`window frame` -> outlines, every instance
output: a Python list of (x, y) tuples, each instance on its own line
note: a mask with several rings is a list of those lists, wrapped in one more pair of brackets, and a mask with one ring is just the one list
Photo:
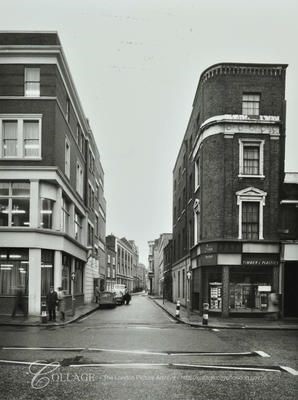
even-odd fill
[[(22, 227), (23, 228), (30, 228), (30, 195), (31, 191), (30, 182), (26, 181), (1, 181), (1, 183), (7, 183), (8, 185), (8, 195), (1, 195), (0, 198), (3, 199), (7, 200), (7, 225), (1, 225), (1, 227), (18, 228)], [(28, 224), (18, 225), (14, 225), (13, 220), (13, 201), (17, 199), (20, 199), (18, 200), (24, 199), (28, 201)], [(29, 192), (28, 194), (24, 194), (18, 195), (13, 194), (13, 185), (16, 183), (26, 183), (29, 187)]]
[[(242, 115), (250, 116), (252, 117), (256, 117), (260, 115), (260, 110), (261, 94), (259, 93), (253, 92), (255, 93), (247, 92), (246, 93), (242, 93)], [(252, 113), (244, 112), (244, 109), (251, 109), (251, 107), (248, 107), (248, 105), (252, 105), (252, 109), (253, 111)], [(258, 97), (258, 99), (248, 99), (250, 98), (244, 99), (245, 95), (247, 97), (251, 96), (252, 97)], [(254, 105), (257, 104), (258, 106), (255, 110)], [(256, 111), (257, 109), (257, 113)]]
[[(0, 160), (18, 160), (20, 159), (25, 160), (41, 160), (42, 140), (42, 114), (0, 114)], [(25, 156), (24, 139), (24, 121), (38, 122), (38, 130), (39, 150), (37, 156)], [(5, 156), (3, 144), (4, 140), (4, 122), (16, 121), (17, 127), (17, 155), (11, 156)]]
[[(25, 67), (24, 70), (24, 97), (36, 98), (40, 97), (40, 67)], [(27, 80), (26, 75), (27, 71), (29, 71), (30, 70), (38, 70), (39, 74), (38, 72), (38, 81), (31, 81)], [(38, 83), (38, 94), (28, 94), (28, 90), (25, 86), (29, 83)]]
[[(263, 179), (265, 178), (264, 171), (264, 152), (265, 140), (259, 139), (246, 138), (242, 138), (240, 139), (239, 140), (239, 170), (238, 177), (244, 177), (259, 178)], [(246, 174), (244, 170), (245, 167), (244, 164), (245, 147), (258, 147), (259, 149), (259, 169), (258, 174)]]

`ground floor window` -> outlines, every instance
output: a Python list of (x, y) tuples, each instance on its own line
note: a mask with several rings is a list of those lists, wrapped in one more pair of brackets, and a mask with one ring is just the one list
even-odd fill
[(75, 272), (74, 289), (74, 293), (77, 294), (82, 294), (83, 292), (83, 277), (84, 263), (81, 261), (76, 259), (75, 262)]
[(231, 268), (230, 273), (230, 284), (229, 303), (231, 311), (243, 311), (247, 310), (266, 311), (268, 304), (268, 292), (270, 292), (272, 288), (273, 276), (273, 271), (272, 267), (268, 267), (265, 269), (258, 267), (252, 267), (248, 269), (245, 267), (245, 271), (240, 268)]
[(62, 259), (62, 289), (64, 290), (65, 294), (70, 294), (70, 284), (71, 264), (71, 258), (69, 255), (65, 254), (63, 254)]
[(28, 275), (29, 257), (29, 253), (28, 249), (10, 249), (0, 249), (0, 295), (15, 295), (16, 289), (21, 287), (25, 295), (28, 295)]
[(41, 294), (42, 296), (46, 296), (50, 290), (50, 286), (54, 285), (54, 252), (50, 250), (42, 250), (41, 253)]

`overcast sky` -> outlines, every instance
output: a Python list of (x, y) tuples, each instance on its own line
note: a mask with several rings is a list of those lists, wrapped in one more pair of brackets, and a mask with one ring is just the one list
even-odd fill
[(148, 241), (159, 237), (160, 233), (171, 232), (172, 171), (181, 141), (186, 129), (198, 80), (203, 70), (214, 63), (225, 62), (287, 63), (287, 127), (286, 170), (298, 172), (298, 133), (295, 125), (298, 103), (298, 53), (297, 49), (298, 25), (298, 0), (249, 0), (13, 0), (0, 0), (1, 30), (57, 30), (86, 115), (89, 119), (100, 153), (105, 175), (105, 195), (107, 202), (107, 234), (112, 232), (117, 236), (135, 240), (140, 250), (140, 261), (147, 264)]

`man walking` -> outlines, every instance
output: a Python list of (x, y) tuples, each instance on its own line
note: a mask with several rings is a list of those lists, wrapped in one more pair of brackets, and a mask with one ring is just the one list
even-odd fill
[(56, 307), (58, 303), (58, 298), (56, 290), (55, 292), (53, 285), (52, 287), (51, 285), (50, 290), (46, 297), (47, 306), (49, 313), (49, 321), (51, 321), (55, 322), (56, 320)]

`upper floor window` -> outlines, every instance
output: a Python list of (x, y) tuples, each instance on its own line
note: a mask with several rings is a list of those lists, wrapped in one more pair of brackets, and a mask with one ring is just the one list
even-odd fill
[(252, 94), (248, 93), (242, 95), (242, 114), (244, 115), (255, 116), (259, 116), (260, 96), (259, 94)]
[(67, 122), (70, 122), (70, 100), (68, 97), (66, 100), (66, 118)]
[(24, 93), (26, 97), (39, 97), (40, 95), (40, 68), (25, 68), (24, 90)]
[(75, 237), (76, 240), (80, 241), (82, 237), (82, 219), (79, 213), (75, 211), (74, 219)]
[(67, 138), (65, 138), (65, 173), (68, 178), (70, 177), (70, 144)]
[(239, 139), (239, 175), (242, 176), (264, 177), (263, 173), (264, 165), (264, 140), (244, 139)]
[(193, 206), (194, 214), (194, 244), (196, 244), (199, 242), (201, 234), (200, 214), (200, 203), (199, 199), (196, 199)]
[(61, 215), (62, 222), (62, 231), (64, 231), (66, 233), (70, 232), (69, 231), (69, 225), (70, 209), (70, 205), (64, 196), (62, 198), (62, 210), (61, 208), (62, 216)]
[(25, 182), (0, 182), (0, 226), (14, 227), (19, 226), (26, 227), (30, 226), (30, 217), (29, 213), (30, 207), (30, 184)]
[(243, 202), (242, 205), (242, 238), (245, 239), (259, 239), (259, 208), (260, 206), (258, 202)]
[(200, 176), (201, 173), (200, 168), (201, 170), (200, 165), (200, 158), (198, 158), (195, 162), (195, 191), (197, 190), (200, 185), (200, 179), (201, 181)]
[(87, 237), (88, 242), (88, 246), (93, 246), (94, 244), (94, 228), (88, 221), (88, 239)]
[(236, 193), (237, 197), (237, 204), (239, 207), (239, 218), (238, 239), (259, 240), (263, 239), (263, 208), (265, 205), (265, 198), (268, 193), (256, 188), (250, 187), (239, 191)]
[(42, 198), (41, 201), (41, 207), (40, 211), (41, 217), (40, 224), (42, 228), (48, 229), (52, 229), (53, 217), (53, 209), (54, 201), (50, 199), (44, 198)]
[(76, 191), (81, 195), (79, 196), (83, 197), (83, 168), (79, 162), (77, 162), (76, 177)]
[(29, 116), (25, 118), (21, 118), (17, 116), (1, 117), (0, 115), (0, 158), (12, 159), (19, 158), (32, 159), (41, 157), (41, 118), (36, 118), (33, 116)]

